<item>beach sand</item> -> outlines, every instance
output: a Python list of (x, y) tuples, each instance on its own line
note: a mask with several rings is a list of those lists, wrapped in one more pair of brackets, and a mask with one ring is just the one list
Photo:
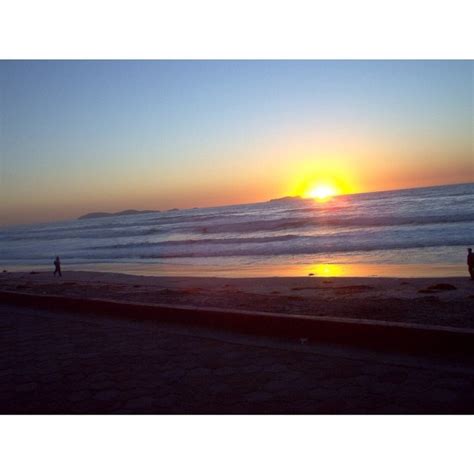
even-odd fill
[(427, 278), (315, 277), (226, 278), (204, 277), (159, 277), (97, 272), (71, 271), (66, 270), (61, 278), (54, 278), (52, 272), (0, 272), (0, 290), (52, 295), (60, 295), (84, 298), (101, 298), (119, 301), (220, 308), (333, 317), (339, 317), (474, 328), (474, 282), (465, 277)]

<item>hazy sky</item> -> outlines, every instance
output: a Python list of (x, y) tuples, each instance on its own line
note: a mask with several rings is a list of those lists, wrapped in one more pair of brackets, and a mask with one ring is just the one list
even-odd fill
[(407, 62), (349, 61), (122, 61), (30, 61), (16, 62), (0, 61), (0, 224), (64, 219), (97, 210), (114, 211), (126, 208), (162, 209), (253, 202), (302, 192), (314, 182), (336, 182), (342, 192), (357, 192), (474, 181), (473, 134), (473, 63), (452, 61)]

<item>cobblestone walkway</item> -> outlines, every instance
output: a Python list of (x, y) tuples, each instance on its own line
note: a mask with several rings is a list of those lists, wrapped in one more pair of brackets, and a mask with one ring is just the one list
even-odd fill
[(420, 358), (405, 357), (402, 361), (386, 354), (369, 353), (347, 348), (332, 351), (322, 348), (287, 344), (283, 346), (255, 342), (256, 338), (237, 336), (230, 340), (203, 330), (193, 330), (99, 317), (42, 311), (0, 305), (0, 413), (309, 413), (474, 413), (474, 367), (467, 363), (435, 364), (430, 360), (420, 363)]

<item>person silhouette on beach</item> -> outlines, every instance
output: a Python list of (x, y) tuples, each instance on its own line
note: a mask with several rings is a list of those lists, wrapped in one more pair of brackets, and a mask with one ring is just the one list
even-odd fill
[(474, 255), (472, 252), (472, 248), (468, 248), (468, 252), (467, 261), (468, 268), (471, 278), (471, 280), (474, 280)]
[(53, 274), (55, 277), (57, 273), (58, 273), (60, 277), (62, 277), (61, 268), (61, 263), (59, 257), (60, 256), (56, 256), (55, 260), (54, 261), (55, 270)]

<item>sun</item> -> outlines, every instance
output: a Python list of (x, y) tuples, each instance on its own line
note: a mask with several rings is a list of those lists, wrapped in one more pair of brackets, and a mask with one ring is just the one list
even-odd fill
[(313, 186), (305, 193), (307, 197), (319, 200), (325, 200), (330, 198), (338, 194), (338, 190), (334, 186), (330, 184), (325, 184), (321, 183)]

